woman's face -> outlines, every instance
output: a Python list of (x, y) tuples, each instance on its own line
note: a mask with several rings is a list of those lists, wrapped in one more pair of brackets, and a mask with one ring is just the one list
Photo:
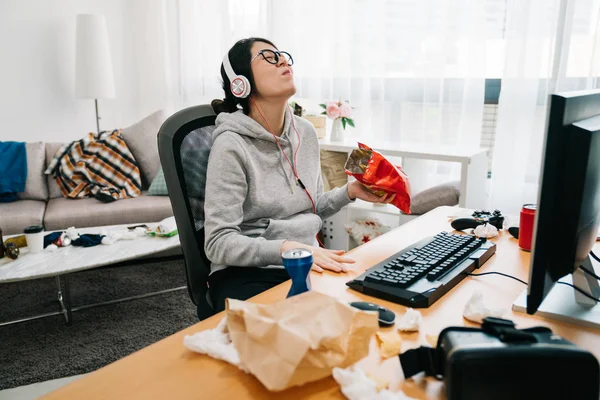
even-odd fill
[(278, 51), (275, 47), (263, 42), (255, 42), (252, 47), (251, 52), (251, 67), (258, 96), (266, 99), (273, 98), (284, 98), (286, 101), (296, 93), (296, 89), (293, 77), (293, 68), (287, 63), (286, 59), (283, 55), (279, 55), (276, 64), (269, 63), (275, 61), (274, 53), (268, 52), (258, 54), (263, 50)]

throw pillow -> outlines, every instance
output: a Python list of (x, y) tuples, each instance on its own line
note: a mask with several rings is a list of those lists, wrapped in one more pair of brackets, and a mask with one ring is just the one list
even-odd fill
[(162, 168), (160, 168), (156, 176), (152, 182), (150, 186), (148, 191), (148, 195), (155, 196), (167, 196), (168, 194), (165, 178)]
[(166, 114), (164, 110), (159, 110), (133, 125), (121, 130), (121, 134), (139, 166), (142, 179), (142, 188), (147, 189), (158, 172), (160, 165), (158, 152), (157, 137), (158, 132), (161, 126), (166, 119)]
[(411, 201), (411, 214), (416, 215), (422, 215), (439, 206), (454, 206), (459, 203), (460, 191), (459, 186), (461, 182), (450, 182), (448, 183), (440, 184), (420, 192), (412, 196)]
[(25, 191), (17, 195), (20, 200), (39, 200), (44, 201), (48, 199), (48, 189), (45, 174), (44, 176), (45, 164), (45, 144), (42, 142), (35, 142), (31, 143), (26, 143), (27, 163), (28, 174), (26, 182)]

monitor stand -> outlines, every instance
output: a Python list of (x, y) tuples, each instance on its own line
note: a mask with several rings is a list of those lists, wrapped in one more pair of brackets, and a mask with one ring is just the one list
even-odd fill
[[(539, 307), (535, 315), (554, 319), (592, 328), (600, 329), (600, 305), (576, 291), (572, 288), (568, 286), (556, 283)], [(573, 284), (578, 287), (597, 298), (600, 297), (600, 288), (598, 280), (583, 272), (581, 269), (577, 268), (574, 273), (561, 279), (561, 281)], [(512, 309), (515, 311), (526, 313), (527, 295), (527, 289), (525, 289), (518, 298), (514, 301)], [(588, 255), (588, 259), (583, 264), (588, 270), (596, 272)]]

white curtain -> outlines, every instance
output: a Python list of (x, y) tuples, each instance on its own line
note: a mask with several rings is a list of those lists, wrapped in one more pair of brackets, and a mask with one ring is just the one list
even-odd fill
[(600, 0), (508, 0), (505, 43), (505, 64), (499, 101), (495, 144), (493, 155), (490, 207), (500, 209), (506, 214), (518, 215), (521, 206), (526, 203), (536, 203), (549, 95), (560, 91), (599, 88), (600, 80)]
[[(222, 57), (235, 41), (248, 36), (261, 36), (272, 40), (280, 49), (289, 51), (294, 57), (295, 78), (298, 91), (295, 99), (310, 112), (319, 113), (318, 104), (328, 100), (347, 100), (355, 109), (356, 129), (348, 129), (347, 135), (358, 137), (375, 147), (379, 143), (392, 141), (399, 146), (416, 142), (430, 146), (455, 145), (475, 147), (479, 145), (483, 111), (485, 76), (486, 19), (482, 2), (466, 0), (326, 0), (227, 0), (179, 0), (179, 21), (181, 72), (180, 87), (182, 106), (207, 102), (223, 96), (219, 71)], [(458, 179), (458, 169), (444, 163), (419, 162), (419, 166), (411, 165), (413, 190), (418, 191), (441, 180)]]

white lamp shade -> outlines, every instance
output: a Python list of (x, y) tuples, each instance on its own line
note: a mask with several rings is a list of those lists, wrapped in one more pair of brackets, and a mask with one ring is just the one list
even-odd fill
[(115, 97), (114, 79), (109, 44), (107, 28), (104, 16), (100, 15), (94, 15), (82, 14), (76, 16), (76, 76), (75, 95), (79, 98), (111, 98)]

